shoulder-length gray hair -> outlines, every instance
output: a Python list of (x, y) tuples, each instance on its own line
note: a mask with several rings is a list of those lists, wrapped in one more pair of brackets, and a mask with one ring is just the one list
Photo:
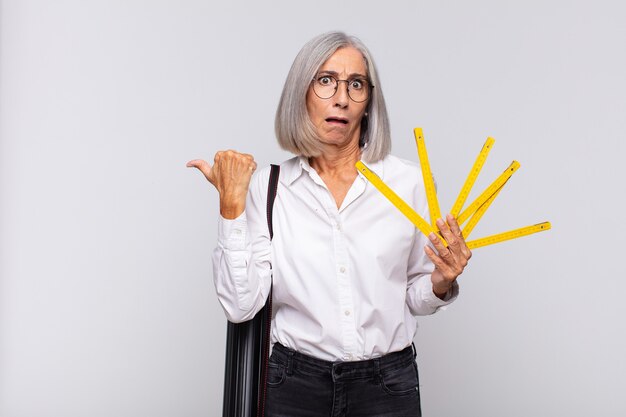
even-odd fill
[(297, 155), (308, 157), (318, 156), (321, 152), (320, 140), (306, 108), (306, 95), (312, 80), (322, 66), (338, 49), (351, 46), (360, 51), (365, 60), (370, 81), (374, 87), (371, 92), (365, 116), (361, 124), (360, 144), (363, 150), (362, 159), (369, 163), (379, 161), (389, 154), (391, 146), (389, 121), (380, 82), (374, 62), (367, 48), (359, 39), (341, 32), (327, 32), (316, 37), (306, 43), (295, 58), (285, 82), (275, 118), (275, 131), (280, 147)]

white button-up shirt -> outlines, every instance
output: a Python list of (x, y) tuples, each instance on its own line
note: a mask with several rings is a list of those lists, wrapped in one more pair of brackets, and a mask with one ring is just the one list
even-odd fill
[[(434, 268), (423, 247), (431, 242), (359, 173), (339, 208), (323, 181), (306, 159), (295, 157), (281, 164), (280, 180), (273, 211), (273, 241), (269, 237), (266, 216), (267, 191), (270, 171), (269, 167), (259, 171), (252, 177), (245, 212), (234, 220), (219, 219), (218, 243), (213, 255), (214, 280), (219, 300), (230, 321), (239, 322), (251, 319), (263, 306), (268, 295), (273, 275), (273, 313), (271, 339), (297, 351), (330, 361), (363, 360), (401, 350), (411, 344), (417, 329), (416, 316), (431, 314), (456, 299), (459, 287), (455, 284), (443, 301), (433, 293), (430, 275)], [(429, 218), (421, 171), (418, 164), (387, 155), (381, 162), (366, 164), (403, 199), (425, 218)]]

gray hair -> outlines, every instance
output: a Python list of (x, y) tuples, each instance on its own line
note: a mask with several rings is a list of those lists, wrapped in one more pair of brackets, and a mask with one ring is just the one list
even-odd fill
[(316, 37), (305, 44), (296, 57), (287, 76), (275, 117), (275, 133), (281, 148), (300, 156), (311, 157), (320, 155), (321, 151), (320, 141), (306, 108), (306, 97), (311, 81), (324, 63), (340, 48), (351, 46), (360, 51), (365, 60), (370, 81), (376, 87), (372, 89), (365, 115), (362, 120), (360, 144), (363, 150), (361, 158), (367, 162), (376, 162), (388, 155), (391, 148), (390, 129), (388, 116), (380, 82), (374, 62), (369, 51), (359, 39), (341, 32), (327, 32)]

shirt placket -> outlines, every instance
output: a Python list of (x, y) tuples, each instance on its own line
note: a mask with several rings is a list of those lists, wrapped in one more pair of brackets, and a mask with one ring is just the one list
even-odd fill
[(338, 292), (339, 310), (339, 314), (338, 321), (341, 327), (344, 356), (344, 360), (354, 360), (357, 350), (357, 340), (355, 316), (354, 314), (353, 291), (351, 283), (348, 256), (344, 234), (342, 228), (341, 218), (336, 208), (332, 206), (332, 212), (328, 214), (331, 222), (333, 233), (334, 254), (336, 262), (335, 266), (336, 280)]
[[(358, 354), (356, 322), (354, 311), (353, 292), (349, 264), (349, 259), (340, 211), (336, 206), (335, 200), (323, 181), (316, 172), (311, 171), (311, 178), (320, 187), (318, 196), (322, 202), (332, 228), (333, 242), (333, 248), (335, 263), (334, 267), (337, 287), (338, 311), (338, 321), (341, 332), (343, 359), (347, 361), (358, 359)], [(357, 187), (351, 187), (342, 206), (342, 211), (352, 201), (362, 194), (364, 189), (363, 184), (359, 183)]]

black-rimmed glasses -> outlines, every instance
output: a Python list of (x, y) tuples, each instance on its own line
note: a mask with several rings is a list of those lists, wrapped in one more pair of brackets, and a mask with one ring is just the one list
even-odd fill
[(359, 103), (365, 101), (369, 98), (370, 90), (375, 87), (370, 84), (368, 80), (363, 78), (354, 78), (346, 80), (337, 80), (334, 76), (326, 74), (315, 76), (312, 81), (314, 93), (321, 99), (329, 99), (334, 96), (338, 88), (338, 82), (346, 82), (348, 95), (352, 101)]

